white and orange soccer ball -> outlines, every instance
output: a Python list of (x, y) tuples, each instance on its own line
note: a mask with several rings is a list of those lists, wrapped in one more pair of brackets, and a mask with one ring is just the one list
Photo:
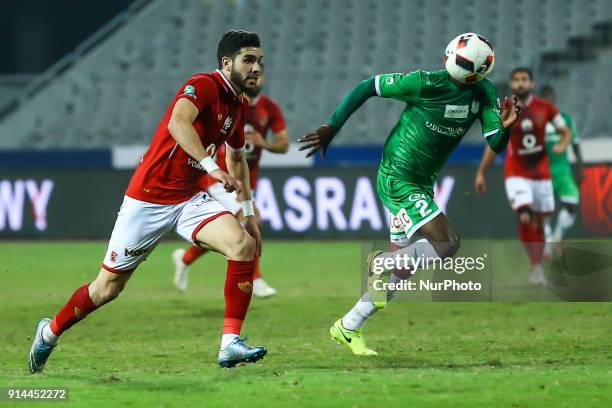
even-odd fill
[(494, 64), (494, 51), (491, 43), (482, 36), (475, 33), (465, 33), (458, 36), (451, 41), (446, 48), (444, 61), (446, 69), (452, 78), (462, 83), (474, 83), (480, 81), (485, 78), (492, 72)]

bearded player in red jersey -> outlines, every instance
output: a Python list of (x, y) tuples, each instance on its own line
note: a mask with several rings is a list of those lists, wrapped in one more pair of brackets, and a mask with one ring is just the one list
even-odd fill
[[(63, 308), (51, 319), (39, 320), (29, 358), (29, 368), (32, 373), (41, 372), (60, 335), (95, 310), (118, 296), (137, 267), (149, 255), (164, 236), (173, 230), (187, 240), (222, 253), (227, 259), (228, 264), (225, 285), (225, 315), (218, 364), (223, 367), (231, 367), (242, 362), (256, 362), (268, 352), (265, 347), (249, 347), (239, 335), (251, 298), (255, 256), (261, 253), (261, 235), (254, 215), (248, 168), (244, 151), (244, 127), (248, 105), (242, 93), (256, 86), (263, 54), (258, 35), (251, 32), (231, 30), (223, 35), (218, 46), (217, 56), (219, 69), (213, 72), (193, 75), (181, 87), (172, 100), (129, 184), (113, 230), (100, 272), (94, 281), (77, 289)], [(212, 197), (201, 191), (199, 184), (203, 171), (223, 185), (227, 191), (236, 191), (246, 218), (243, 229), (234, 216)], [(227, 172), (220, 169), (211, 156), (224, 142), (227, 146)]]
[[(257, 183), (260, 159), (263, 149), (275, 153), (287, 153), (289, 146), (289, 139), (286, 124), (281, 110), (277, 103), (266, 95), (261, 93), (265, 79), (262, 65), (257, 86), (244, 92), (249, 103), (249, 107), (244, 131), (246, 140), (245, 151), (250, 173), (250, 183), (253, 197)], [(190, 265), (209, 250), (193, 244), (187, 250), (181, 249), (174, 250), (172, 257), (175, 266), (174, 281), (175, 286), (181, 291), (186, 291), (188, 284), (188, 273)], [(202, 189), (218, 201), (242, 222), (243, 216), (236, 193), (226, 191), (218, 181), (207, 176), (202, 179)], [(266, 298), (276, 295), (276, 290), (268, 285), (263, 279), (259, 267), (259, 258), (255, 257), (255, 271), (253, 277), (253, 295), (262, 298)], [(216, 152), (217, 164), (225, 171), (225, 149), (221, 148)], [(267, 140), (266, 136), (270, 130), (273, 134), (273, 140)], [(255, 208), (257, 222), (260, 223), (257, 208)]]
[[(546, 286), (547, 282), (541, 262), (543, 256), (545, 237), (544, 230), (545, 220), (554, 210), (554, 198), (549, 161), (545, 145), (546, 123), (551, 122), (561, 136), (561, 140), (552, 149), (557, 153), (563, 153), (571, 141), (571, 133), (557, 108), (551, 103), (532, 94), (534, 84), (532, 72), (528, 68), (520, 67), (512, 71), (510, 81), (510, 89), (517, 97), (522, 110), (518, 119), (511, 129), (511, 134), (504, 165), (505, 187), (508, 199), (513, 210), (517, 212), (519, 220), (519, 236), (525, 245), (531, 261), (532, 269), (528, 279), (530, 284)], [(487, 147), (476, 175), (475, 188), (478, 193), (486, 191), (485, 172), (495, 160), (495, 153)]]

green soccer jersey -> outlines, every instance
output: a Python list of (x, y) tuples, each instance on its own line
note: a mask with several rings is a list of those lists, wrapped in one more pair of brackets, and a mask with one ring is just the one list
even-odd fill
[[(552, 123), (548, 122), (546, 126), (546, 140), (545, 138), (546, 147), (550, 162), (551, 171), (554, 173), (565, 170), (570, 167), (567, 151), (560, 154), (555, 153), (551, 147), (560, 142), (561, 136), (554, 127)], [(572, 144), (579, 144), (579, 137), (572, 119), (567, 113), (561, 111), (561, 114), (572, 134)]]
[(438, 173), (453, 150), (459, 143), (475, 120), (479, 119), (482, 125), (483, 135), (488, 138), (504, 131), (500, 114), (499, 100), (495, 86), (487, 79), (473, 85), (461, 86), (452, 81), (446, 69), (432, 72), (416, 71), (406, 74), (398, 73), (377, 75), (375, 79), (376, 92), (379, 96), (396, 99), (405, 102), (406, 106), (387, 139), (383, 149), (383, 156), (379, 170), (380, 175), (399, 179), (432, 189)]

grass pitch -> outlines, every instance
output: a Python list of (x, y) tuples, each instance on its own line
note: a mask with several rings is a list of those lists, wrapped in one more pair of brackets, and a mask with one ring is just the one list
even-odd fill
[[(612, 406), (612, 305), (608, 303), (448, 303), (396, 302), (370, 320), (364, 331), (369, 345), (380, 353), (379, 357), (357, 358), (329, 339), (329, 326), (357, 301), (359, 290), (360, 247), (358, 243), (316, 242), (266, 242), (261, 266), (267, 280), (280, 291), (278, 297), (266, 300), (254, 299), (244, 330), (253, 345), (265, 344), (270, 350), (263, 362), (230, 370), (219, 369), (215, 363), (223, 314), (223, 286), (225, 262), (218, 254), (208, 255), (193, 266), (187, 293), (177, 293), (172, 284), (171, 250), (182, 244), (163, 243), (138, 270), (119, 299), (102, 308), (64, 334), (42, 375), (30, 375), (27, 370), (27, 355), (37, 320), (58, 310), (77, 287), (95, 277), (107, 243), (103, 242), (18, 243), (0, 243), (0, 387), (68, 387), (70, 401), (53, 405), (98, 407), (121, 406), (197, 406), (214, 407), (327, 406), (354, 407), (391, 406), (513, 407)], [(13, 406), (28, 406), (21, 401)]]

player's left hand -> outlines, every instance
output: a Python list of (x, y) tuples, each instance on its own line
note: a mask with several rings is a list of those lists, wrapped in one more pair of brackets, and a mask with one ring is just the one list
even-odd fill
[(255, 255), (257, 256), (261, 256), (262, 250), (262, 245), (261, 232), (255, 216), (249, 216), (245, 218), (245, 230), (251, 237), (255, 239), (256, 244)]
[(258, 132), (254, 130), (253, 131), (245, 132), (245, 139), (246, 143), (251, 144), (258, 147), (265, 147), (266, 142), (262, 135)]
[(477, 172), (476, 177), (474, 183), (474, 188), (477, 194), (481, 194), (485, 193), (487, 188), (486, 184), (486, 180), (484, 175), (481, 171)]
[(567, 147), (567, 146), (562, 143), (557, 143), (552, 146), (552, 149), (555, 154), (560, 154), (564, 153)]
[(513, 126), (513, 125), (517, 120), (521, 112), (521, 108), (518, 103), (518, 99), (514, 94), (510, 97), (505, 97), (503, 102), (501, 106), (501, 111), (500, 113), (502, 121), (503, 127), (507, 129)]

